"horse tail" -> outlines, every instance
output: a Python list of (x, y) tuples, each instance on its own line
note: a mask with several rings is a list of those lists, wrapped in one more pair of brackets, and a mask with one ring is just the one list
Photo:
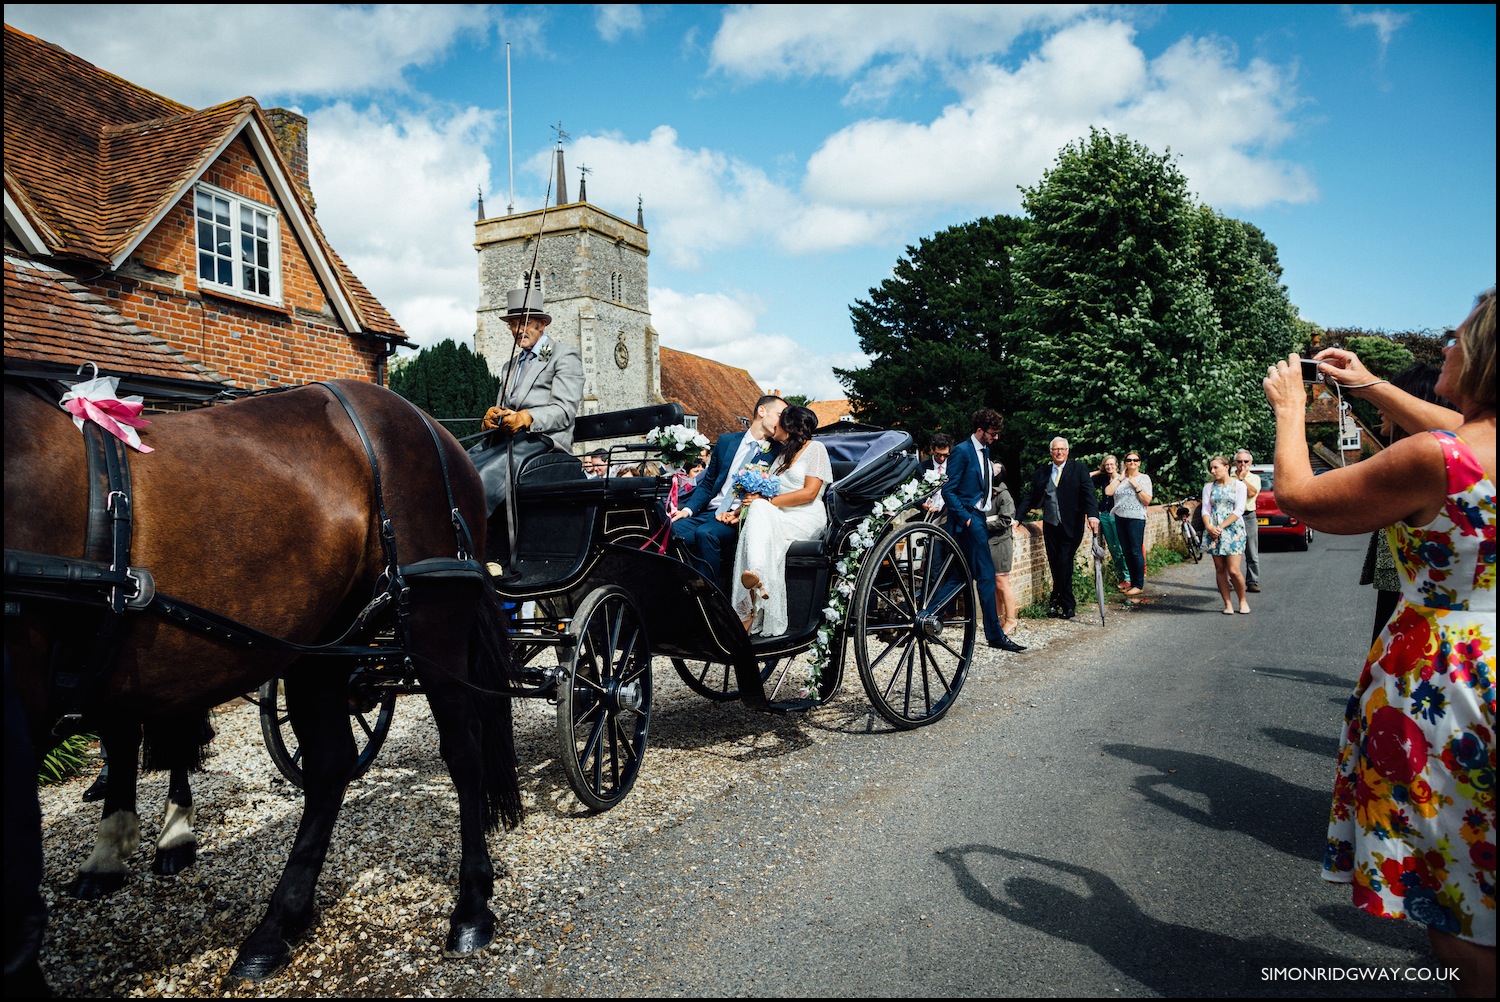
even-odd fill
[(207, 755), (207, 747), (215, 733), (209, 721), (208, 712), (192, 712), (151, 718), (144, 722), (142, 764), (143, 771), (173, 770), (180, 769), (192, 772), (202, 771)]
[[(510, 695), (497, 694), (486, 698), (486, 711), (481, 713), (481, 753), (483, 758), (485, 821), (488, 830), (495, 831), (502, 822), (508, 831), (521, 824), (524, 813), (520, 791)], [(493, 590), (487, 584), (482, 586), (470, 646), (471, 678), (475, 684), (493, 692), (504, 693), (512, 682), (508, 644), (509, 625), (507, 613)]]

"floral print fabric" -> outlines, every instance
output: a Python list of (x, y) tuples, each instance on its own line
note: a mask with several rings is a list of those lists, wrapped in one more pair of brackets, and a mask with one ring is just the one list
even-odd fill
[(1443, 446), (1448, 478), (1448, 503), (1426, 527), (1395, 525), (1386, 530), (1401, 580), (1403, 601), (1373, 646), (1347, 710), (1323, 866), (1324, 879), (1353, 883), (1353, 903), (1374, 915), (1412, 919), (1481, 945), (1495, 945), (1495, 488), (1466, 444), (1449, 432), (1431, 432)]
[(1204, 552), (1216, 556), (1225, 556), (1244, 553), (1246, 542), (1244, 504), (1241, 498), (1244, 491), (1243, 483), (1232, 480), (1227, 486), (1211, 482), (1204, 490), (1213, 524), (1220, 525), (1237, 509), (1240, 517), (1224, 527), (1218, 538), (1205, 531), (1202, 539)]

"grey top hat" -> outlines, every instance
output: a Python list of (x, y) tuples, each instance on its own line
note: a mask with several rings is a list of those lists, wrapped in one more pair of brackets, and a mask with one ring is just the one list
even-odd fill
[(524, 319), (535, 318), (550, 324), (552, 317), (545, 312), (545, 300), (543, 292), (538, 289), (516, 288), (507, 291), (507, 311), (504, 318), (508, 320), (513, 318)]

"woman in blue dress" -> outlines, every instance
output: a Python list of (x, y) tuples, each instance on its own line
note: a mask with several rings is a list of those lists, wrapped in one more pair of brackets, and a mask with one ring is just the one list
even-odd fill
[(1249, 614), (1251, 610), (1246, 600), (1245, 581), (1240, 567), (1246, 543), (1245, 516), (1247, 491), (1244, 483), (1230, 476), (1230, 463), (1225, 456), (1219, 455), (1210, 460), (1209, 469), (1212, 479), (1204, 488), (1202, 496), (1202, 513), (1205, 530), (1203, 550), (1213, 557), (1218, 590), (1224, 602), (1223, 614), (1232, 615), (1236, 612), (1231, 600), (1231, 586), (1239, 604), (1238, 613)]

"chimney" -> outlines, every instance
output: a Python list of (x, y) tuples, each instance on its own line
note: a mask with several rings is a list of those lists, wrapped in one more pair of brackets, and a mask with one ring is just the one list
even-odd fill
[(291, 170), (292, 178), (312, 209), (316, 208), (309, 181), (308, 152), (308, 122), (304, 116), (282, 108), (271, 108), (265, 112), (273, 130), (276, 143)]

